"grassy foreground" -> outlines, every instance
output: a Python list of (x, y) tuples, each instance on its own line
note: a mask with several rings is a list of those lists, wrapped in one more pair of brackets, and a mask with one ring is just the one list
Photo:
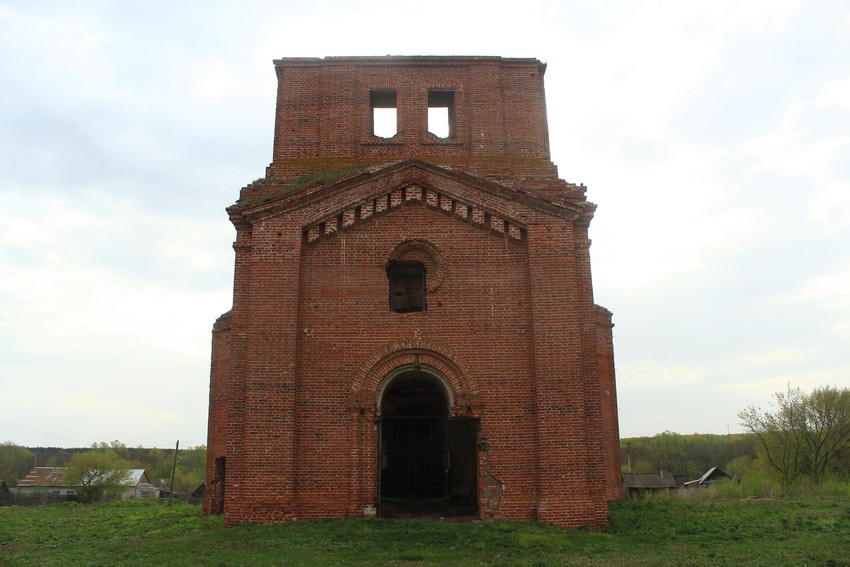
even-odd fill
[(428, 521), (396, 521), (376, 519), (302, 521), (266, 526), (244, 525), (225, 529), (220, 517), (203, 517), (197, 507), (176, 504), (172, 508), (153, 501), (114, 502), (95, 506), (67, 504), (38, 507), (0, 507), (0, 565), (192, 565), (345, 565), (431, 566), (436, 565), (515, 565), (542, 566), (575, 565), (681, 566), (700, 565), (850, 565), (850, 502), (845, 498), (826, 498), (759, 500), (654, 498), (610, 504), (610, 531), (563, 530), (539, 524), (499, 522), (456, 524)]

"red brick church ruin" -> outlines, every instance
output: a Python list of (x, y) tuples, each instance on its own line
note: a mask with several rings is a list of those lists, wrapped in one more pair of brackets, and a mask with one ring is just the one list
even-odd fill
[(593, 303), (588, 228), (596, 206), (586, 200), (584, 187), (562, 181), (550, 159), (543, 78), (545, 65), (536, 60), (489, 57), (332, 57), (276, 59), (278, 84), (273, 160), (264, 177), (243, 188), (237, 202), (227, 209), (236, 230), (233, 307), (214, 324), (210, 392), (206, 513), (224, 513), (226, 524), (344, 516), (464, 515), (484, 519), (537, 520), (562, 526), (601, 528), (607, 525), (607, 501), (621, 495), (611, 313)]

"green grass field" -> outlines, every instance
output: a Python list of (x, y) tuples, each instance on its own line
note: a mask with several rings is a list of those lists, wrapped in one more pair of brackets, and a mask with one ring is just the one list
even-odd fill
[(91, 506), (67, 504), (38, 507), (0, 507), (0, 565), (192, 565), (322, 565), (390, 565), (394, 566), (473, 565), (588, 565), (656, 566), (727, 565), (850, 565), (850, 502), (845, 497), (765, 500), (656, 498), (611, 503), (609, 531), (564, 530), (534, 523), (493, 522), (456, 524), (433, 521), (397, 521), (372, 519), (301, 521), (265, 526), (244, 525), (224, 529), (221, 517), (204, 517), (196, 506), (177, 504), (170, 508), (157, 501), (118, 502)]

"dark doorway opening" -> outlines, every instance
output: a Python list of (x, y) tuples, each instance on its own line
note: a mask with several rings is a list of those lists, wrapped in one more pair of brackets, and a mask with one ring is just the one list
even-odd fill
[(441, 380), (432, 374), (419, 370), (411, 370), (398, 375), (385, 390), (381, 402), (381, 416), (379, 420), (379, 513), (385, 517), (419, 517), (461, 515), (477, 516), (477, 448), (478, 420), (463, 418), (449, 418), (449, 403)]
[(209, 489), (211, 493), (210, 500), (210, 513), (220, 515), (224, 513), (225, 484), (226, 472), (226, 457), (217, 457), (214, 461), (214, 477), (212, 485)]

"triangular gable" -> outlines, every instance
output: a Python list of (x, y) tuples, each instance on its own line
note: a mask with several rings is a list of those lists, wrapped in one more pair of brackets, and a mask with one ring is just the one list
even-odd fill
[[(571, 219), (592, 214), (595, 206), (586, 202), (556, 202), (508, 188), (488, 180), (417, 160), (406, 161), (369, 169), (317, 187), (308, 187), (291, 193), (282, 188), (277, 198), (266, 197), (261, 204), (239, 203), (228, 209), (234, 223), (247, 221), (251, 223), (261, 218), (286, 213), (322, 202), (322, 212), (308, 219), (303, 226), (304, 242), (312, 242), (324, 235), (333, 234), (374, 216), (411, 204), (425, 206), (518, 241), (524, 240), (526, 233), (525, 223), (509, 214), (517, 203), (552, 216)], [(469, 193), (480, 193), (478, 199)]]
[(454, 217), (468, 223), (504, 236), (512, 240), (520, 241), (526, 238), (527, 230), (524, 224), (505, 215), (500, 215), (480, 206), (472, 205), (468, 201), (455, 198), (450, 194), (415, 184), (397, 188), (371, 199), (365, 199), (343, 209), (324, 216), (304, 227), (303, 236), (305, 242), (312, 242), (323, 236), (330, 235), (348, 228), (374, 217), (410, 205), (420, 205)]
[(128, 478), (127, 485), (132, 486), (136, 486), (143, 483), (150, 483), (146, 473), (146, 469), (129, 469), (129, 474)]

